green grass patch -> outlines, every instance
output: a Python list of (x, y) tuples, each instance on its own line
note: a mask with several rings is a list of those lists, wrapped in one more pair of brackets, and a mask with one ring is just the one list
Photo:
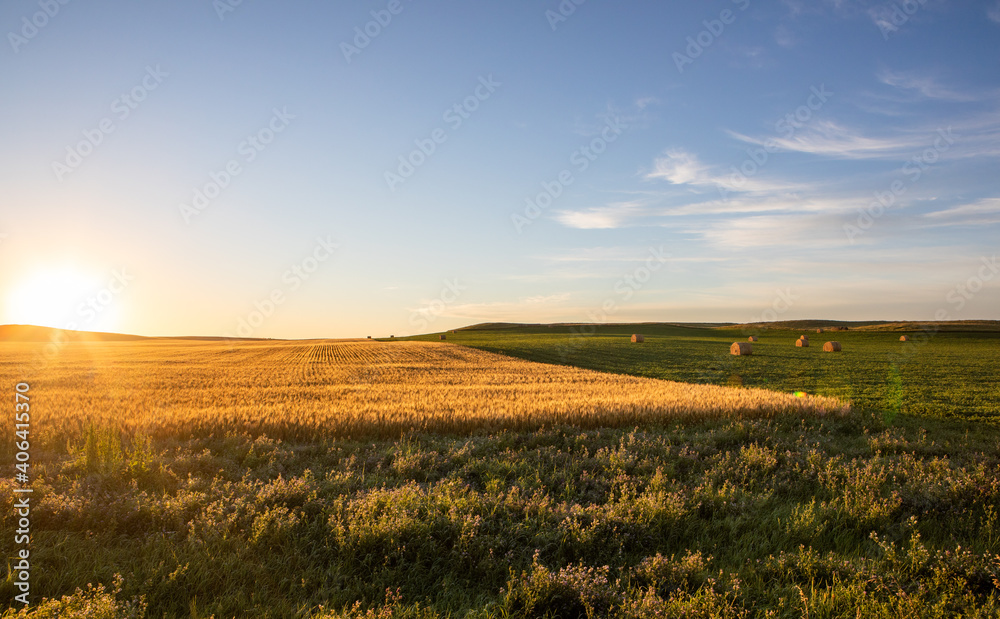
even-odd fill
[[(911, 332), (911, 342), (899, 342), (901, 331), (843, 331), (822, 333), (779, 330), (752, 331), (760, 337), (754, 344), (752, 357), (730, 356), (729, 345), (736, 341), (746, 341), (750, 331), (654, 325), (611, 325), (586, 327), (555, 326), (484, 330), (461, 330), (447, 334), (448, 342), (540, 362), (570, 365), (603, 371), (685, 382), (766, 388), (786, 392), (802, 392), (850, 399), (857, 408), (878, 411), (890, 417), (897, 414), (959, 418), (996, 422), (1000, 417), (1000, 332)], [(844, 345), (841, 353), (823, 353), (822, 344), (833, 339)], [(794, 344), (800, 333), (810, 336), (810, 348), (797, 348)], [(645, 335), (645, 344), (632, 344), (628, 337), (636, 331)], [(438, 333), (409, 339), (438, 341)]]
[[(1000, 478), (1000, 441), (993, 425), (899, 417), (894, 426), (857, 414), (847, 418), (714, 421), (654, 428), (579, 431), (569, 427), (462, 437), (415, 435), (397, 441), (288, 443), (246, 435), (125, 447), (115, 467), (89, 460), (86, 443), (78, 454), (39, 463), (32, 512), (32, 617), (651, 617), (674, 616), (728, 617), (943, 616), (995, 616), (1000, 609)], [(5, 505), (0, 535), (11, 539), (16, 525), (10, 505)], [(10, 577), (0, 584), (0, 600), (9, 605), (16, 592)], [(144, 467), (126, 465), (140, 452)]]

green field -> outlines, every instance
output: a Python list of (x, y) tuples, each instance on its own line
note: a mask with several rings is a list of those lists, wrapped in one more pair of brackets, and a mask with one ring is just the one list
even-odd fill
[[(76, 456), (44, 465), (46, 493), (55, 504), (40, 508), (35, 523), (36, 594), (68, 599), (34, 606), (32, 617), (66, 619), (284, 617), (428, 618), (739, 617), (996, 617), (1000, 611), (1000, 478), (1000, 440), (958, 421), (886, 427), (876, 420), (850, 419), (720, 421), (630, 430), (550, 430), (455, 437), (416, 435), (397, 441), (322, 441), (286, 443), (261, 437), (233, 436), (153, 445), (154, 454)], [(14, 588), (8, 578), (0, 591), (9, 600)], [(132, 466), (138, 456), (147, 460), (141, 473)], [(86, 591), (86, 583), (101, 583), (105, 589)]]
[[(591, 336), (587, 328), (566, 326), (499, 329), (466, 329), (446, 334), (449, 342), (540, 362), (566, 364), (597, 370), (686, 382), (758, 387), (787, 392), (801, 391), (851, 400), (855, 407), (891, 415), (899, 413), (933, 417), (959, 417), (973, 420), (1000, 421), (1000, 332), (988, 331), (856, 330), (816, 333), (815, 329), (779, 330), (698, 328), (663, 325), (621, 326), (598, 326)], [(760, 335), (749, 358), (729, 355), (729, 344), (747, 339), (749, 333)], [(844, 345), (842, 353), (823, 353), (822, 343), (833, 339)], [(794, 344), (800, 334), (809, 335), (810, 348), (797, 348)], [(645, 335), (645, 344), (632, 344), (628, 337), (637, 331)], [(901, 334), (911, 334), (911, 342), (899, 342)], [(439, 340), (437, 334), (410, 339)]]

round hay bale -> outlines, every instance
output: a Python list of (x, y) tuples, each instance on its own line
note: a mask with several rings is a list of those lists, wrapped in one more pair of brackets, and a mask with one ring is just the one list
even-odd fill
[(448, 337), (444, 334), (442, 334), (439, 336), (440, 340), (446, 340), (447, 338)]
[(899, 338), (899, 341), (904, 342), (910, 341), (909, 340), (909, 336), (905, 335), (904, 335)]
[(809, 347), (809, 343), (808, 339), (803, 338), (799, 338), (801, 339), (797, 340), (795, 345), (798, 347)]
[(806, 335), (800, 335), (800, 340), (804, 340), (808, 341), (808, 336)]
[(816, 333), (823, 333), (824, 330), (821, 328), (817, 328), (816, 331)]
[(756, 336), (751, 335), (748, 339), (749, 342), (754, 342), (758, 341), (758, 336)]
[(741, 356), (748, 356), (752, 355), (752, 344), (748, 342), (736, 342), (731, 345), (730, 351), (732, 355)]
[(823, 347), (823, 351), (828, 352), (841, 352), (841, 344), (836, 341), (827, 341)]
[(631, 337), (631, 342), (634, 343), (644, 343), (644, 336), (640, 334), (633, 334)]

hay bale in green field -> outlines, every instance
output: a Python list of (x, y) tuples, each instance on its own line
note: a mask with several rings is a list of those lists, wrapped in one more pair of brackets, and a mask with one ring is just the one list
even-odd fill
[(748, 356), (752, 355), (752, 344), (748, 342), (736, 342), (731, 345), (730, 351), (732, 355), (739, 356)]

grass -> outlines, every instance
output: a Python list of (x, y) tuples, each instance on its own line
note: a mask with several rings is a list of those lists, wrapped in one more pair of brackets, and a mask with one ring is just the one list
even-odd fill
[[(145, 468), (127, 465), (136, 458), (126, 445), (123, 458), (88, 462), (84, 455), (46, 462), (35, 472), (40, 499), (33, 513), (34, 595), (58, 597), (93, 582), (107, 588), (69, 598), (65, 605), (111, 608), (109, 618), (145, 606), (147, 617), (329, 617), (366, 616), (477, 617), (686, 616), (861, 616), (993, 616), (1000, 611), (1000, 535), (996, 534), (1000, 500), (1000, 441), (970, 424), (910, 423), (892, 428), (854, 416), (849, 418), (718, 420), (636, 429), (581, 430), (567, 427), (466, 436), (411, 435), (394, 441), (323, 440), (287, 443), (260, 436), (230, 436), (161, 443)], [(13, 534), (8, 503), (1, 535)], [(0, 588), (6, 600), (14, 594), (9, 578)]]
[[(791, 346), (797, 334), (763, 333), (752, 358), (728, 357), (735, 333), (663, 329), (636, 346), (612, 332), (579, 339), (567, 352), (575, 364), (634, 373), (693, 372), (699, 358), (721, 364), (701, 381), (729, 385), (738, 366), (743, 385), (781, 383), (764, 413), (744, 404), (704, 415), (653, 414), (633, 421), (613, 409), (631, 396), (685, 397), (693, 407), (710, 395), (752, 397), (753, 390), (644, 386), (647, 380), (527, 363), (451, 346), (452, 342), (511, 349), (524, 358), (573, 341), (565, 334), (458, 332), (445, 343), (268, 343), (229, 348), (225, 343), (148, 342), (71, 344), (32, 384), (32, 606), (18, 610), (10, 567), (0, 589), (6, 617), (195, 617), (412, 618), (605, 617), (994, 617), (1000, 615), (1000, 433), (987, 420), (997, 398), (978, 383), (984, 348), (942, 334), (917, 350), (944, 380), (922, 418), (908, 413), (909, 383), (922, 371), (912, 359), (900, 362), (895, 394), (862, 401), (899, 401), (899, 406), (856, 409), (848, 415), (822, 415), (808, 405), (826, 402), (787, 395), (812, 380), (811, 392), (838, 395), (837, 370), (860, 379), (864, 371), (852, 351), (891, 351), (878, 334), (831, 334), (846, 345), (841, 355)], [(0, 538), (12, 539), (16, 526), (11, 479), (0, 479)], [(31, 354), (31, 344), (5, 345), (0, 382), (14, 388), (17, 355)], [(463, 412), (468, 423), (446, 414), (437, 426), (412, 426), (413, 419), (433, 418), (444, 407)], [(688, 350), (688, 369), (656, 357), (656, 350)], [(961, 392), (975, 392), (981, 407), (962, 419)], [(548, 405), (561, 402), (563, 417), (545, 417)], [(372, 418), (364, 403), (376, 402), (386, 414)], [(534, 410), (544, 423), (524, 424)], [(800, 378), (782, 374), (798, 363)]]
[[(1000, 332), (990, 332), (912, 331), (912, 342), (898, 342), (903, 331), (843, 331), (818, 334), (813, 331), (710, 329), (662, 325), (626, 326), (598, 326), (592, 335), (578, 334), (579, 328), (563, 326), (489, 330), (462, 330), (448, 334), (449, 342), (534, 361), (570, 365), (602, 371), (685, 382), (771, 389), (788, 393), (798, 391), (845, 399), (860, 409), (933, 417), (951, 417), (996, 422), (1000, 417)], [(753, 346), (753, 357), (735, 357), (728, 353), (733, 341), (745, 341), (751, 332), (761, 337)], [(842, 342), (843, 353), (823, 353), (822, 343), (831, 340)], [(794, 341), (803, 333), (810, 336), (810, 348), (795, 348)], [(645, 344), (631, 344), (627, 337), (638, 330), (646, 336)], [(413, 339), (438, 339), (436, 335)]]

